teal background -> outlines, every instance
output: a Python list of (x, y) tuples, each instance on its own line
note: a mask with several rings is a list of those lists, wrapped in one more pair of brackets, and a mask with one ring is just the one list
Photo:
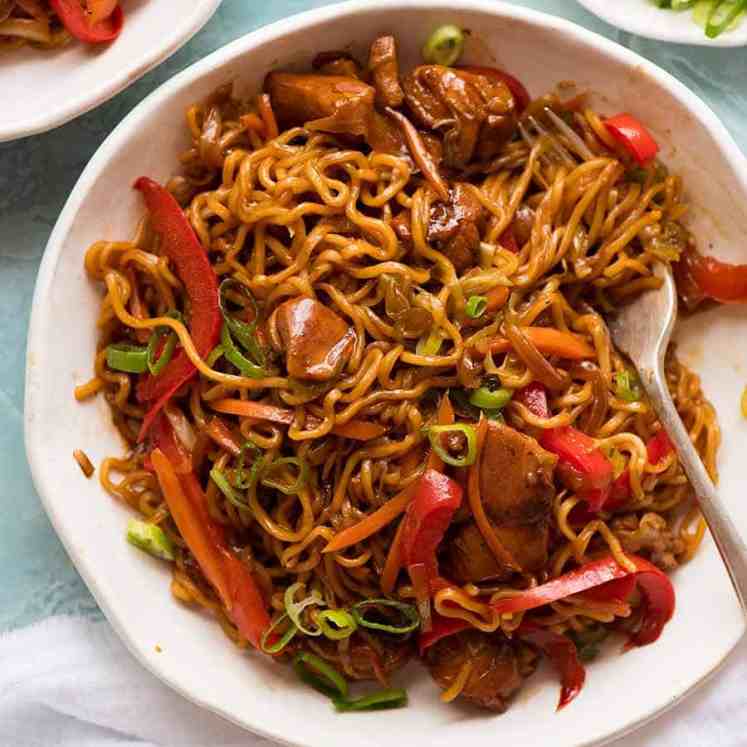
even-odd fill
[[(0, 632), (13, 629), (55, 614), (65, 613), (95, 618), (102, 614), (74, 569), (46, 517), (31, 482), (23, 447), (23, 398), (26, 336), (33, 286), (46, 243), (57, 216), (84, 167), (106, 136), (145, 96), (182, 69), (221, 46), (261, 26), (301, 11), (331, 3), (327, 0), (226, 0), (206, 27), (169, 60), (103, 106), (52, 132), (0, 146)], [(747, 47), (738, 50), (679, 46), (645, 40), (616, 30), (595, 18), (571, 0), (526, 0), (516, 3), (567, 18), (631, 48), (673, 73), (712, 107), (747, 153)]]

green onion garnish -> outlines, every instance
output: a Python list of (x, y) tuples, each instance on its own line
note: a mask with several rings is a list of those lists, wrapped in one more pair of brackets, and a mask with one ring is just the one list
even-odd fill
[(293, 658), (293, 666), (300, 679), (321, 693), (336, 700), (337, 698), (347, 699), (348, 693), (348, 684), (344, 677), (335, 669), (321, 658), (313, 654), (305, 652), (300, 652)]
[(394, 688), (381, 690), (354, 700), (345, 700), (340, 698), (334, 699), (335, 707), (339, 712), (358, 711), (381, 710), (400, 707), (407, 705), (408, 700), (406, 691), (401, 688)]
[[(287, 495), (294, 495), (299, 493), (302, 488), (306, 485), (309, 477), (309, 468), (305, 461), (298, 457), (284, 457), (275, 460), (261, 470), (261, 475), (260, 479), (261, 483), (267, 487), (276, 489)], [(272, 479), (268, 477), (269, 473), (284, 465), (293, 465), (297, 467), (298, 471), (297, 479), (294, 483), (290, 484)]]
[(175, 556), (173, 543), (158, 525), (132, 518), (127, 525), (126, 538), (129, 543), (157, 558), (170, 561), (174, 560)]
[(513, 391), (505, 388), (499, 388), (492, 391), (489, 387), (483, 386), (473, 391), (469, 397), (469, 401), (473, 406), (494, 414), (509, 403), (513, 395)]
[[(234, 278), (227, 278), (221, 282), (219, 289), (219, 306), (225, 322), (231, 334), (250, 355), (254, 363), (260, 367), (264, 366), (265, 360), (264, 352), (258, 343), (255, 335), (259, 313), (257, 304), (250, 290), (242, 283)], [(253, 312), (253, 321), (248, 323), (234, 317), (228, 307), (228, 301), (227, 294), (232, 291), (243, 297), (247, 301)]]
[(242, 375), (251, 378), (263, 378), (266, 374), (265, 369), (261, 366), (248, 359), (239, 349), (234, 342), (227, 321), (222, 327), (221, 336), (221, 346), (224, 357), (238, 369)]
[(637, 374), (629, 370), (617, 371), (614, 376), (615, 388), (615, 392), (616, 396), (628, 402), (635, 402), (640, 401), (642, 395), (640, 385)]
[(426, 336), (421, 337), (416, 344), (416, 354), (424, 356), (434, 356), (439, 353), (443, 340), (440, 329), (434, 329)]
[(358, 627), (354, 617), (350, 612), (340, 609), (329, 609), (320, 611), (316, 616), (316, 621), (325, 637), (331, 640), (342, 640), (349, 637)]
[(469, 318), (476, 319), (483, 315), (487, 307), (487, 297), (474, 295), (469, 297), (465, 307), (465, 312)]
[(218, 359), (224, 355), (224, 350), (222, 345), (217, 345), (209, 354), (205, 361), (208, 367), (212, 368)]
[(147, 348), (124, 343), (113, 343), (106, 347), (106, 359), (109, 369), (130, 373), (144, 373), (148, 367), (148, 353)]
[(314, 589), (309, 596), (298, 602), (294, 601), (295, 593), (305, 585), (301, 582), (296, 582), (287, 588), (284, 596), (284, 600), (286, 612), (291, 621), (300, 631), (306, 635), (315, 637), (322, 635), (322, 630), (320, 626), (313, 629), (304, 626), (301, 617), (303, 610), (312, 605), (321, 606), (327, 606), (320, 593)]
[[(244, 490), (250, 489), (257, 481), (263, 462), (261, 451), (251, 440), (247, 440), (242, 446), (239, 455), (238, 464), (233, 481), (234, 487)], [(248, 477), (245, 477), (245, 456), (248, 450), (254, 454), (254, 458), (250, 467)]]
[[(262, 651), (269, 654), (276, 654), (281, 652), (295, 636), (299, 629), (289, 621), (287, 613), (277, 619), (263, 632), (260, 642), (260, 646)], [(289, 626), (278, 639), (273, 643), (268, 645), (268, 640), (270, 636), (274, 634), (277, 627), (285, 621), (289, 622)]]
[[(159, 376), (171, 360), (176, 346), (177, 337), (169, 328), (165, 333), (157, 328), (151, 335), (148, 342), (146, 359), (148, 369), (153, 376)], [(156, 359), (158, 345), (160, 341), (166, 335), (166, 341), (160, 354)]]
[(465, 35), (461, 28), (453, 24), (447, 24), (437, 28), (428, 38), (422, 50), (422, 57), (426, 63), (448, 66), (454, 65), (461, 55), (464, 47)]
[(250, 511), (250, 506), (244, 501), (242, 497), (231, 485), (223, 471), (216, 467), (213, 467), (210, 472), (210, 477), (226, 498), (231, 503), (238, 508)]
[[(456, 423), (448, 425), (436, 425), (426, 426), (423, 430), (427, 435), (434, 450), (444, 462), (453, 466), (461, 467), (470, 466), (475, 462), (477, 451), (477, 435), (474, 427), (470, 425), (462, 423)], [(467, 443), (466, 453), (461, 457), (454, 457), (442, 446), (440, 437), (446, 433), (461, 433), (466, 437)]]
[(724, 0), (726, 1), (713, 3), (705, 28), (706, 37), (715, 38), (728, 29), (737, 18), (742, 13), (747, 9), (747, 0)]
[[(411, 632), (420, 626), (420, 617), (415, 606), (386, 598), (364, 600), (354, 605), (350, 610), (357, 625), (370, 629), (384, 632), (403, 635)], [(367, 619), (364, 614), (364, 610), (370, 607), (389, 607), (401, 613), (403, 623), (400, 625), (394, 625)]]

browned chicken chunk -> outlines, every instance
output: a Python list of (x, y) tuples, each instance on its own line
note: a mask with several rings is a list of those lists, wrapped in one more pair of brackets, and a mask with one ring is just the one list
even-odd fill
[[(546, 564), (551, 503), (554, 492), (552, 477), (557, 458), (542, 448), (536, 440), (502, 424), (490, 422), (481, 460), (480, 487), (483, 506), (496, 536), (523, 572), (539, 571)], [(444, 558), (445, 575), (459, 583), (504, 579), (511, 575), (512, 570), (498, 562), (485, 542), (476, 524), (471, 521), (456, 527)]]
[(275, 115), (282, 129), (303, 125), (308, 129), (365, 138), (368, 133), (374, 102), (375, 92), (373, 88), (354, 77), (338, 75), (310, 74), (299, 74), (272, 72), (265, 79), (265, 89), (270, 94)]
[(404, 77), (402, 84), (406, 102), (419, 124), (430, 129), (438, 129), (444, 131), (444, 160), (447, 165), (456, 168), (462, 167), (475, 157), (481, 159), (490, 158), (510, 139), (517, 125), (513, 97), (504, 83), (483, 75), (438, 65), (421, 65)]
[(385, 35), (375, 39), (370, 48), (368, 67), (371, 72), (376, 93), (376, 101), (380, 106), (399, 107), (404, 99), (404, 94), (399, 81), (399, 72), (395, 37), (390, 35)]
[[(480, 226), (485, 217), (486, 212), (470, 185), (456, 181), (450, 190), (448, 203), (436, 202), (432, 204), (427, 235), (427, 239), (448, 257), (458, 274), (477, 263), (476, 253), (480, 242)], [(411, 231), (411, 219), (409, 211), (402, 211), (393, 221), (393, 228), (402, 241), (408, 243), (412, 240)]]
[(322, 381), (329, 380), (338, 374), (355, 340), (355, 331), (337, 314), (318, 301), (310, 298), (298, 297), (286, 301), (277, 308), (269, 320), (270, 335), (274, 348), (285, 353), (287, 374), (295, 378)]
[(533, 651), (523, 644), (508, 641), (502, 634), (487, 634), (473, 629), (443, 638), (428, 649), (425, 655), (425, 661), (433, 678), (444, 691), (452, 685), (465, 664), (469, 663), (471, 670), (460, 696), (478, 706), (500, 712), (505, 711), (510, 698), (520, 687), (524, 679), (536, 669), (536, 656)]
[(337, 75), (360, 78), (360, 66), (350, 53), (343, 50), (332, 50), (319, 53), (312, 62), (312, 66), (314, 70), (326, 75)]

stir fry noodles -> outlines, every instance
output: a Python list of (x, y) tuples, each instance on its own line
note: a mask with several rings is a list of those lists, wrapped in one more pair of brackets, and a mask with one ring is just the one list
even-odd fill
[[(262, 93), (245, 102), (224, 87), (185, 112), (191, 143), (165, 187), (144, 176), (134, 184), (146, 208), (131, 240), (96, 242), (85, 254), (86, 273), (104, 289), (94, 378), (75, 392), (80, 400), (102, 392), (130, 451), (104, 460), (99, 472), (105, 489), (140, 514), (127, 528), (132, 543), (173, 564), (172, 593), (179, 601), (210, 612), (233, 642), (293, 664), (302, 679), (330, 697), (341, 711), (398, 706), (407, 700), (391, 676), (411, 659), (420, 657), (448, 701), (459, 698), (500, 712), (545, 655), (559, 672), (562, 707), (584, 684), (584, 664), (613, 631), (639, 646), (655, 641), (674, 612), (674, 589), (666, 573), (693, 556), (705, 532), (690, 486), (630, 364), (611, 344), (604, 315), (657, 283), (654, 266), (697, 256), (683, 218), (682, 181), (658, 162), (656, 140), (630, 113), (606, 117), (588, 107), (585, 97), (531, 96), (516, 78), (499, 69), (457, 64), (464, 38), (460, 29), (445, 26), (428, 41), (422, 66), (400, 71), (394, 37), (375, 38), (365, 65), (344, 51), (319, 53), (308, 73), (269, 72)], [(698, 381), (670, 350), (666, 365), (669, 387), (694, 442), (714, 479), (720, 428)], [(375, 680), (384, 688), (353, 697), (348, 681)]]

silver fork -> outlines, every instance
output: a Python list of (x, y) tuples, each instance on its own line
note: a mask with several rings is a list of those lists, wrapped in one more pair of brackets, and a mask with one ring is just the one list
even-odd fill
[(616, 315), (608, 320), (608, 325), (616, 346), (628, 355), (637, 369), (642, 384), (661, 423), (675, 447), (681, 464), (697, 496), (701, 510), (725, 564), (744, 613), (747, 614), (747, 547), (729, 516), (728, 511), (718, 494), (676, 410), (668, 389), (664, 372), (664, 358), (677, 316), (677, 296), (671, 269), (659, 263), (654, 272), (664, 281), (660, 289), (646, 291), (634, 301), (620, 309)]

